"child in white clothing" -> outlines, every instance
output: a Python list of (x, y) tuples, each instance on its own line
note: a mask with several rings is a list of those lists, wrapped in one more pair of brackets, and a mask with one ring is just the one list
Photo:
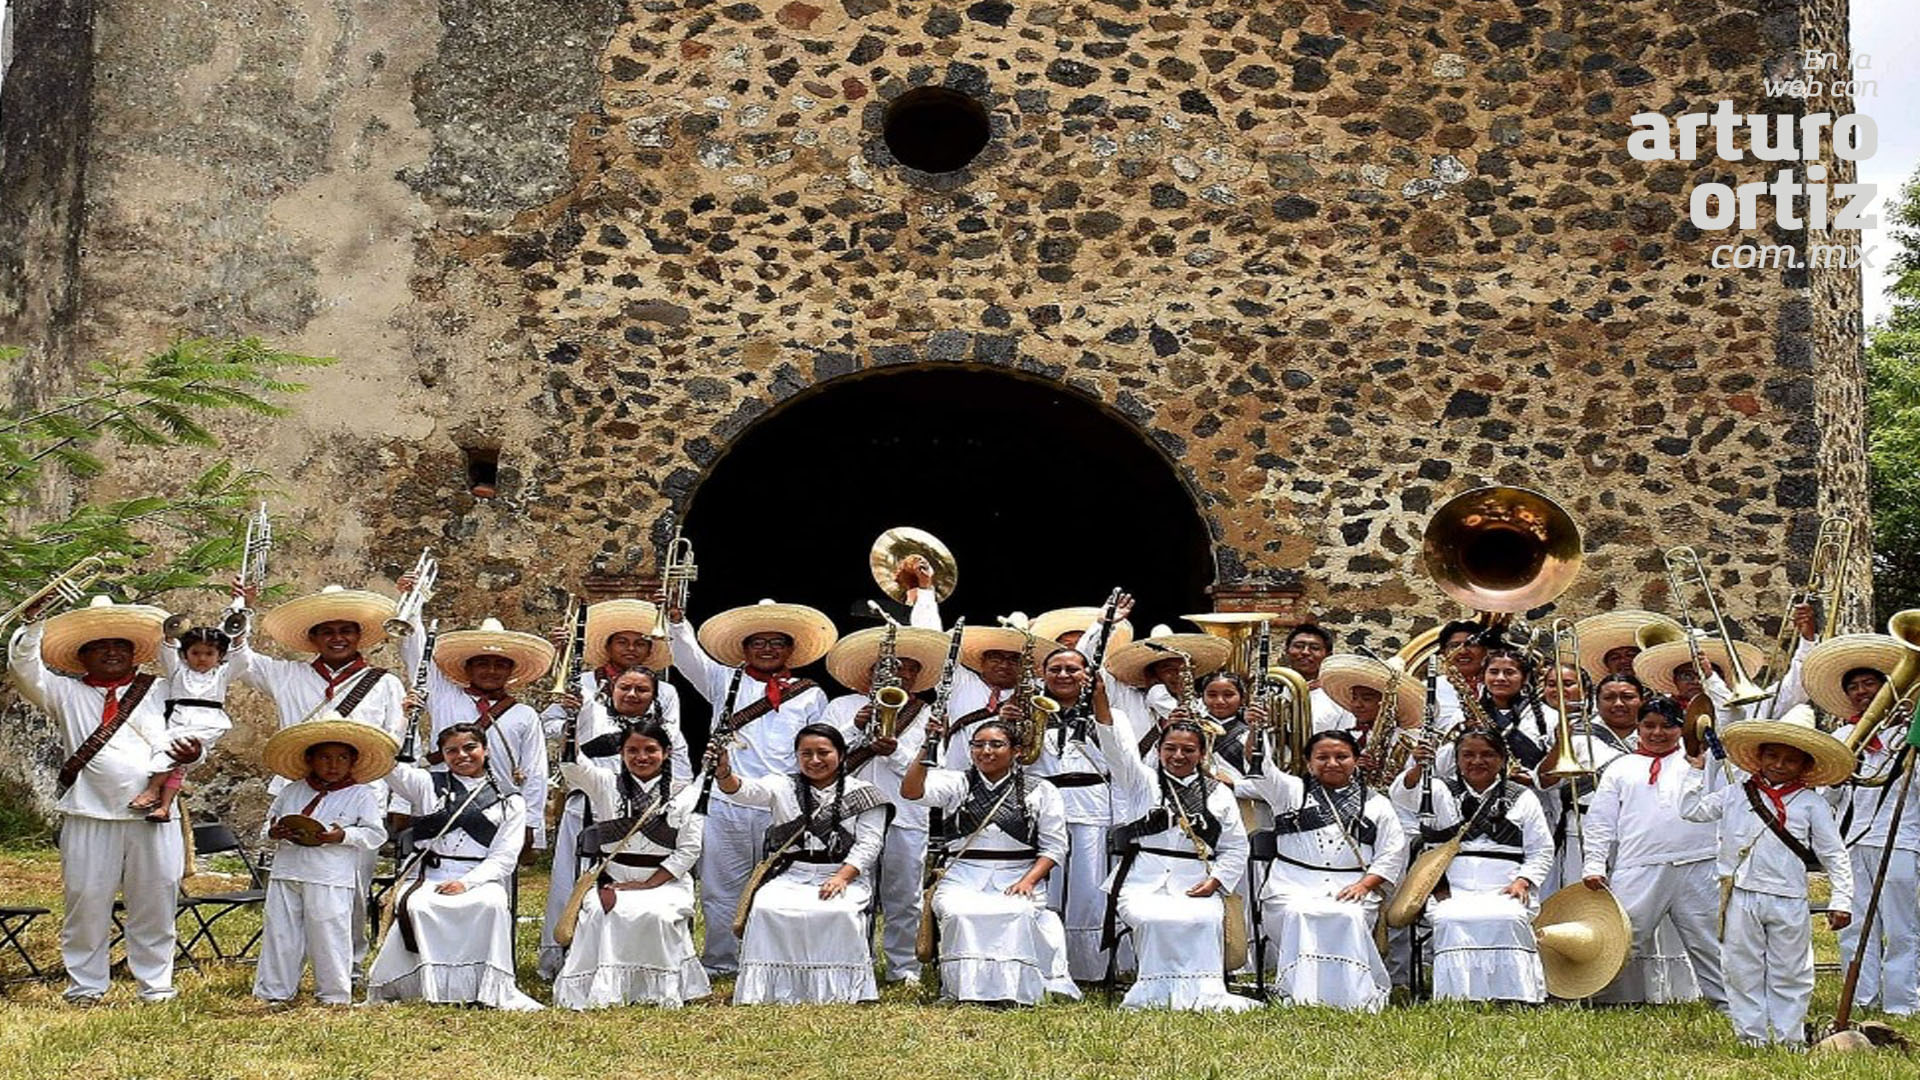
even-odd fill
[[(198, 738), (207, 748), (233, 726), (223, 707), (230, 678), (226, 657), (230, 643), (226, 633), (211, 627), (196, 627), (183, 634), (178, 642), (165, 642), (157, 654), (173, 694), (165, 703), (166, 724), (170, 738)], [(149, 822), (170, 822), (173, 804), (187, 770), (183, 765), (152, 775), (148, 786), (128, 804), (130, 809), (146, 812)]]

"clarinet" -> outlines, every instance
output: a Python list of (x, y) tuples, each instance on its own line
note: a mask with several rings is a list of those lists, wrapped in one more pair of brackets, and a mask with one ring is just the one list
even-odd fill
[[(1422, 723), (1422, 739), (1427, 738), (1437, 722), (1437, 705), (1438, 665), (1444, 658), (1437, 650), (1429, 659), (1427, 675), (1426, 695)], [(1422, 788), (1419, 817), (1423, 824), (1431, 819), (1433, 811), (1432, 785), (1436, 762), (1428, 760), (1422, 768)]]
[[(956, 621), (950, 633), (949, 649), (936, 685), (932, 716), (944, 726), (947, 722), (946, 714), (958, 661), (965, 624), (963, 617)], [(937, 740), (931, 737), (924, 739), (921, 761), (929, 768), (939, 767), (939, 747), (951, 739), (951, 732), (946, 732), (944, 738)]]
[(733, 720), (738, 692), (745, 669), (744, 664), (733, 670), (721, 715), (715, 725), (706, 754), (706, 767), (701, 789), (694, 810), (694, 814), (705, 815), (709, 812), (711, 795), (715, 782), (715, 767), (720, 750), (732, 740), (734, 733)]
[(1277, 704), (1270, 690), (1269, 668), (1271, 656), (1271, 634), (1270, 623), (1262, 623), (1257, 647), (1255, 667), (1247, 686), (1247, 691), (1265, 710), (1268, 718), (1257, 728), (1249, 722), (1245, 775), (1252, 777), (1263, 777), (1268, 734), (1275, 725)]
[[(578, 692), (582, 674), (587, 614), (587, 605), (583, 603), (578, 606), (573, 627), (567, 681), (568, 686)], [(576, 763), (578, 758), (577, 731), (579, 719), (586, 706), (583, 700), (581, 704), (566, 720), (562, 736), (561, 763)]]
[(409, 764), (415, 762), (417, 751), (417, 733), (425, 710), (424, 702), (438, 630), (437, 617), (428, 624), (421, 645), (422, 653), (413, 678), (410, 693), (415, 702), (405, 711), (405, 740), (396, 757), (396, 761)]

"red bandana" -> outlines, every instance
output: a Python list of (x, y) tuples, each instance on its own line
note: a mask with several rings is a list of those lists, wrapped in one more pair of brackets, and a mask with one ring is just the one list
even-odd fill
[(597, 673), (600, 680), (610, 687), (625, 670), (614, 662), (610, 661), (604, 663)]
[(353, 676), (368, 667), (368, 663), (364, 656), (356, 655), (349, 663), (338, 669), (331, 668), (321, 659), (317, 657), (311, 662), (312, 669), (326, 682), (325, 699), (331, 700), (338, 689)]
[(484, 692), (477, 692), (467, 688), (466, 693), (470, 696), (477, 710), (476, 722), (484, 728), (489, 727), (494, 721), (493, 708), (500, 702), (512, 703), (515, 699), (508, 693), (491, 694)]
[[(1866, 744), (1866, 749), (1871, 752), (1878, 753), (1884, 750), (1885, 746), (1877, 732)], [(1863, 714), (1856, 713), (1849, 722), (1857, 727)]]
[(1797, 781), (1776, 788), (1756, 779), (1753, 787), (1772, 804), (1779, 823), (1784, 826), (1787, 821), (1786, 800), (1805, 787), (1803, 783)]
[(766, 697), (772, 708), (778, 710), (781, 706), (782, 696), (788, 691), (794, 681), (789, 671), (784, 670), (768, 676), (750, 667), (743, 670), (748, 676), (766, 684)]
[(316, 776), (310, 773), (303, 781), (316, 793), (312, 800), (307, 803), (301, 812), (301, 816), (310, 816), (328, 793), (345, 789), (353, 786), (357, 783), (350, 775), (337, 782), (330, 783), (319, 780)]
[(118, 714), (118, 691), (133, 682), (134, 674), (130, 673), (125, 678), (109, 682), (96, 680), (90, 676), (81, 679), (86, 685), (106, 690), (101, 722), (102, 726), (112, 722)]
[(1642, 747), (1636, 749), (1635, 753), (1652, 759), (1648, 783), (1651, 785), (1657, 783), (1661, 770), (1663, 759), (1674, 751), (1669, 751), (1665, 753), (1654, 753)]
[(990, 712), (994, 712), (998, 709), (1002, 692), (998, 687), (990, 688), (990, 695), (985, 707), (986, 711)]

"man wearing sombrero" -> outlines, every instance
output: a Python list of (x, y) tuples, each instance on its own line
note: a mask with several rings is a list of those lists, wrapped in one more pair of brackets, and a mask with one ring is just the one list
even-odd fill
[[(1920, 1010), (1920, 951), (1915, 945), (1920, 932), (1920, 797), (1910, 797), (1900, 818), (1881, 891), (1876, 920), (1862, 961), (1855, 999), (1863, 1006), (1877, 1005), (1892, 1016), (1911, 1016)], [(1873, 735), (1858, 749), (1857, 770), (1872, 784), (1857, 784), (1850, 778), (1834, 785), (1827, 794), (1839, 814), (1839, 832), (1849, 851), (1856, 884), (1866, 884), (1879, 872), (1894, 815), (1901, 775), (1912, 766), (1912, 754), (1897, 728)], [(1837, 635), (1811, 649), (1802, 671), (1807, 688), (1817, 708), (1844, 721), (1831, 736), (1847, 745), (1860, 719), (1908, 649), (1900, 640), (1883, 633)], [(1840, 932), (1841, 960), (1848, 965), (1863, 942), (1858, 921)]]
[[(900, 797), (900, 782), (925, 745), (927, 706), (920, 696), (910, 696), (899, 715), (894, 738), (882, 739), (874, 727), (873, 683), (888, 627), (873, 627), (842, 638), (825, 657), (829, 673), (852, 692), (830, 701), (824, 718), (845, 734), (851, 748), (846, 760), (848, 776), (873, 784), (895, 806), (895, 817), (887, 831), (878, 874), (888, 981), (917, 979), (921, 968), (915, 954), (920, 912), (922, 870), (927, 842), (928, 818), (925, 807)], [(897, 630), (894, 644), (900, 687), (911, 695), (920, 695), (934, 686), (947, 651), (948, 636), (927, 628), (902, 627)]]
[[(653, 636), (659, 622), (656, 605), (640, 599), (618, 598), (591, 604), (587, 610), (582, 675), (572, 700), (563, 699), (549, 706), (541, 715), (549, 738), (561, 737), (567, 716), (577, 713), (582, 702), (596, 698), (612, 712), (611, 688), (620, 675), (635, 666), (646, 666), (661, 676), (657, 681), (656, 704), (661, 721), (676, 737), (681, 727), (681, 708), (677, 688), (664, 677), (673, 660), (669, 640)], [(554, 628), (552, 640), (564, 648), (571, 626)]]
[(1681, 804), (1682, 817), (1695, 822), (1719, 822), (1717, 871), (1722, 883), (1722, 974), (1728, 995), (1727, 1010), (1737, 1036), (1745, 1045), (1805, 1045), (1804, 1024), (1815, 982), (1807, 897), (1808, 857), (1814, 857), (1830, 878), (1827, 924), (1836, 931), (1850, 924), (1855, 879), (1830, 806), (1815, 789), (1839, 783), (1853, 773), (1854, 757), (1841, 742), (1817, 729), (1812, 706), (1800, 705), (1778, 720), (1751, 720), (1728, 730), (1723, 737), (1727, 754), (1743, 775), (1737, 785), (1708, 792), (1703, 758), (1693, 757)]
[(199, 740), (168, 741), (164, 716), (167, 681), (136, 670), (155, 657), (167, 612), (149, 606), (116, 604), (97, 596), (90, 605), (20, 629), (10, 642), (10, 674), (24, 697), (50, 714), (67, 755), (59, 771), (56, 806), (63, 816), (59, 837), (64, 907), (59, 946), (69, 981), (65, 999), (76, 1004), (96, 1004), (108, 990), (115, 894), (124, 897), (127, 962), (143, 1001), (173, 998), (176, 900), (183, 867), (182, 833), (177, 826), (152, 823), (129, 805), (156, 772), (200, 760), (205, 748)]
[[(1817, 634), (1817, 622), (1811, 606), (1799, 605), (1791, 615), (1799, 635), (1786, 672), (1771, 688), (1769, 697), (1742, 707), (1729, 703), (1734, 694), (1727, 681), (1732, 659), (1720, 637), (1696, 629), (1662, 640), (1644, 628), (1639, 639), (1644, 646), (1633, 660), (1633, 672), (1644, 685), (1669, 695), (1684, 706), (1702, 692), (1714, 702), (1716, 727), (1724, 731), (1748, 718), (1779, 715), (1808, 700), (1801, 671)], [(1767, 661), (1762, 649), (1738, 639), (1732, 643), (1744, 671), (1756, 675)], [(1694, 635), (1698, 650), (1710, 669), (1704, 675), (1696, 671), (1687, 633)]]
[[(789, 775), (798, 769), (793, 743), (800, 728), (822, 720), (828, 699), (812, 680), (794, 677), (791, 670), (821, 660), (839, 637), (825, 613), (803, 605), (767, 601), (721, 612), (701, 624), (697, 636), (679, 609), (669, 609), (669, 638), (682, 673), (714, 707), (716, 720), (731, 707), (732, 739), (729, 755), (732, 773), (747, 780)], [(730, 928), (739, 896), (762, 853), (762, 839), (771, 819), (769, 810), (738, 804), (716, 789), (705, 824), (699, 872), (706, 931), (702, 962), (711, 974), (732, 974), (737, 970), (739, 945)], [(732, 701), (728, 700), (736, 669), (742, 674)]]

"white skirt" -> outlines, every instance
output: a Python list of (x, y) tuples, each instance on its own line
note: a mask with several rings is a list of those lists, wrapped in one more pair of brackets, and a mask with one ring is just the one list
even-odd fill
[(1380, 901), (1375, 893), (1362, 903), (1337, 900), (1331, 890), (1302, 888), (1276, 882), (1270, 889), (1264, 908), (1265, 929), (1278, 957), (1275, 989), (1292, 1003), (1379, 1012), (1389, 998), (1389, 974), (1374, 942), (1373, 927)]
[[(1184, 895), (1184, 887), (1177, 878), (1150, 885), (1123, 887), (1118, 902), (1118, 915), (1132, 931), (1139, 975), (1122, 1002), (1123, 1009), (1164, 1008), (1194, 1011), (1241, 1011), (1256, 1007), (1256, 1001), (1228, 993), (1223, 974), (1223, 897), (1196, 898)], [(1240, 895), (1226, 893), (1224, 903), (1242, 903)]]
[(695, 897), (690, 883), (681, 877), (649, 890), (616, 890), (612, 911), (604, 910), (597, 893), (590, 893), (584, 901), (562, 972), (552, 985), (555, 1005), (580, 1010), (628, 1004), (647, 1004), (675, 1008), (711, 993), (708, 977), (693, 946), (691, 928)]
[[(1110, 871), (1106, 847), (1107, 826), (1096, 824), (1068, 824), (1069, 846), (1066, 861), (1052, 870), (1047, 881), (1049, 905), (1059, 915), (1064, 927), (1069, 974), (1077, 981), (1090, 982), (1104, 979), (1108, 961), (1101, 944), (1107, 896), (1102, 887)], [(1134, 970), (1131, 944), (1124, 944), (1114, 966), (1120, 973)]]
[[(471, 887), (459, 894), (448, 895), (435, 892), (436, 881), (431, 874), (427, 883), (414, 890), (408, 884), (395, 887), (411, 890), (406, 906), (412, 917), (419, 953), (408, 950), (399, 927), (390, 928), (368, 975), (368, 1002), (411, 1000), (457, 1004), (474, 1003), (495, 1008), (520, 1011), (541, 1009), (542, 1005), (517, 990), (512, 942), (513, 923), (506, 891), (497, 881)], [(458, 873), (444, 873), (438, 881), (457, 879)]]
[(1544, 974), (1527, 905), (1499, 892), (1456, 890), (1449, 898), (1431, 905), (1433, 994), (1436, 999), (1541, 1002), (1545, 1000)]
[(583, 825), (583, 811), (587, 801), (584, 794), (576, 792), (566, 797), (552, 844), (551, 881), (544, 913), (538, 951), (538, 971), (541, 977), (552, 980), (561, 972), (566, 951), (553, 938), (554, 930), (563, 914), (572, 886), (578, 875), (578, 838)]
[(754, 899), (741, 944), (739, 972), (734, 991), (734, 1004), (847, 1003), (877, 1000), (878, 993), (865, 910), (872, 892), (864, 879), (857, 879), (832, 900), (820, 900), (819, 888), (842, 864), (798, 863), (762, 885)]
[(1044, 882), (1030, 898), (1008, 895), (1003, 891), (1022, 877), (1033, 864), (1021, 861), (978, 861), (963, 859), (951, 865), (934, 892), (933, 905), (939, 928), (940, 971), (943, 997), (957, 1001), (1011, 1001), (1024, 1005), (1037, 1004), (1048, 991), (1077, 1000), (1082, 995), (1067, 970), (1065, 933), (1059, 916), (1046, 907)]
[(1663, 919), (1654, 930), (1651, 954), (1630, 957), (1617, 979), (1593, 996), (1593, 1002), (1609, 1004), (1672, 1004), (1700, 1000), (1702, 995), (1691, 959), (1679, 934), (1670, 919)]

